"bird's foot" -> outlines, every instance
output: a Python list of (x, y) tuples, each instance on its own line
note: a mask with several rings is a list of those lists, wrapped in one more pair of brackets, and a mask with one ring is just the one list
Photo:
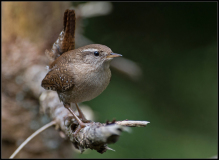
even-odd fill
[(87, 123), (91, 123), (92, 121), (91, 120), (87, 120), (85, 117), (85, 116), (82, 111), (79, 107), (77, 103), (75, 103), (77, 109), (79, 114), (78, 117), (79, 118), (80, 118), (82, 122)]
[[(70, 105), (68, 104), (64, 104), (64, 107), (69, 110), (69, 112), (74, 116), (69, 116), (65, 118), (65, 122), (66, 126), (69, 126), (71, 124), (71, 119), (73, 119), (74, 118), (78, 123), (79, 124), (73, 135), (75, 137), (77, 134), (81, 129), (86, 127), (86, 123), (83, 123), (81, 119), (74, 113), (70, 107)], [(84, 116), (82, 116), (82, 119), (86, 120)], [(78, 113), (80, 114), (78, 115), (84, 115), (82, 114)], [(69, 119), (70, 121), (68, 121)]]
[[(85, 119), (81, 119), (80, 123), (79, 121), (78, 123), (79, 123), (76, 129), (75, 128), (75, 132), (73, 134), (74, 138), (80, 131), (80, 130), (86, 127), (86, 123), (91, 123), (92, 121)], [(67, 116), (69, 117), (65, 117), (64, 120), (65, 125), (68, 126), (71, 124), (73, 118), (74, 119), (76, 118), (73, 116)]]

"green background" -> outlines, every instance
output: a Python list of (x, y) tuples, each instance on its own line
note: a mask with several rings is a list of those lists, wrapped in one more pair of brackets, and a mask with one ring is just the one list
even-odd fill
[[(76, 154), (77, 158), (209, 158), (217, 154), (218, 131), (217, 114), (217, 90), (217, 2), (162, 2), (112, 2), (113, 10), (109, 15), (90, 18), (84, 20), (85, 28), (85, 33), (84, 35), (96, 43), (107, 45), (115, 52), (121, 54), (126, 58), (136, 62), (141, 68), (143, 72), (143, 76), (138, 81), (134, 81), (117, 71), (112, 69), (112, 76), (111, 83), (101, 95), (94, 99), (85, 103), (92, 107), (97, 116), (97, 120), (101, 122), (108, 120), (122, 120), (126, 119), (133, 120), (145, 120), (151, 122), (144, 128), (132, 128), (132, 133), (123, 133), (118, 142), (108, 146), (116, 150), (115, 152), (111, 151), (101, 154), (91, 150), (87, 150), (82, 154)], [(74, 6), (79, 3), (73, 3)]]

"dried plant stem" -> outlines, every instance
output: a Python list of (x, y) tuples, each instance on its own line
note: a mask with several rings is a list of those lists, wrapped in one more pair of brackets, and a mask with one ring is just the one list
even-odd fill
[(51, 122), (45, 125), (36, 131), (23, 142), (15, 151), (10, 157), (10, 159), (14, 158), (17, 154), (17, 152), (18, 154), (20, 150), (32, 139), (37, 135), (48, 128), (56, 124), (56, 121), (51, 121)]

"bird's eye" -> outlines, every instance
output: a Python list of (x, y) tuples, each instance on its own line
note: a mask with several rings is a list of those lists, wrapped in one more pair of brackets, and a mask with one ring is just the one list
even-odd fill
[(94, 54), (95, 56), (99, 56), (99, 52), (97, 51), (95, 51)]

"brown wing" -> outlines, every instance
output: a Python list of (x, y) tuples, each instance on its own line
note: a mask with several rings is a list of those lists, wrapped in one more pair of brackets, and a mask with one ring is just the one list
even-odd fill
[(69, 89), (74, 87), (73, 76), (69, 70), (67, 73), (67, 69), (63, 68), (54, 68), (50, 71), (49, 71), (43, 80), (41, 84), (42, 87), (47, 90), (61, 91), (61, 92), (69, 90)]

